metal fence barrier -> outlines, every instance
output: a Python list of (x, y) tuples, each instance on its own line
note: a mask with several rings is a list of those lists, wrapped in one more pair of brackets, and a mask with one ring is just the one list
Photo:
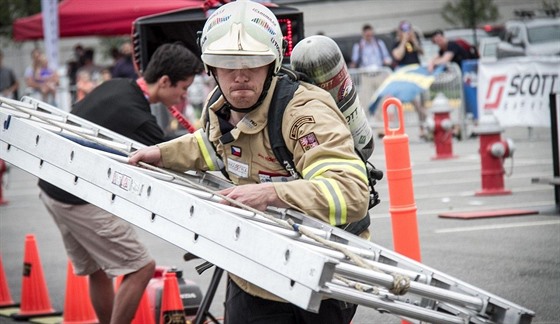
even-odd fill
[[(430, 88), (421, 94), (421, 103), (427, 110), (428, 118), (431, 118), (430, 108), (432, 107), (432, 102), (438, 93), (443, 93), (449, 101), (449, 105), (451, 109), (451, 118), (461, 129), (461, 134), (465, 134), (466, 128), (469, 121), (465, 113), (463, 85), (462, 75), (460, 67), (455, 62), (447, 65), (444, 71), (436, 76), (434, 81)], [(362, 106), (370, 120), (370, 124), (374, 129), (381, 130), (383, 126), (382, 114), (377, 112), (372, 116), (368, 110), (368, 108), (372, 101), (374, 93), (393, 72), (390, 68), (384, 67), (377, 69), (349, 69), (349, 73), (356, 88)], [(412, 103), (403, 103), (404, 121), (408, 128), (419, 126), (419, 117)]]

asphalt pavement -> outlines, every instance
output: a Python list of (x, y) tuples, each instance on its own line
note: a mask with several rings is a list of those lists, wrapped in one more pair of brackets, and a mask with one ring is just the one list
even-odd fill
[[(498, 296), (534, 311), (536, 315), (531, 323), (560, 323), (558, 308), (560, 304), (560, 216), (554, 198), (554, 187), (547, 184), (533, 184), (531, 178), (549, 178), (553, 176), (551, 135), (549, 128), (506, 128), (501, 137), (513, 139), (516, 147), (513, 158), (505, 160), (505, 189), (511, 190), (511, 195), (475, 196), (481, 188), (481, 172), (478, 137), (461, 141), (453, 140), (455, 158), (442, 160), (431, 159), (436, 155), (433, 143), (420, 140), (413, 130), (409, 130), (410, 155), (412, 168), (422, 263)], [(5, 177), (4, 198), (10, 202), (0, 208), (0, 250), (6, 275), (13, 299), (19, 302), (21, 295), (21, 278), (25, 234), (35, 234), (52, 305), (57, 310), (63, 310), (67, 260), (58, 230), (39, 199), (36, 178), (12, 165), (9, 172)], [(204, 292), (207, 288), (212, 274), (210, 270), (199, 276), (193, 268), (202, 261), (183, 261), (184, 251), (141, 229), (137, 230), (160, 266), (175, 266), (184, 271), (187, 278), (197, 283)], [(370, 211), (372, 240), (389, 249), (393, 248), (392, 227), (387, 186), (387, 179), (382, 179), (377, 186), (383, 202)], [(534, 212), (530, 215), (471, 219), (440, 218), (440, 214), (452, 212), (502, 211), (512, 209)], [(378, 323), (401, 323), (400, 318), (361, 306), (353, 321), (354, 324)], [(209, 311), (215, 316), (222, 316), (225, 287), (223, 279)], [(378, 138), (372, 162), (380, 169), (385, 169), (385, 153), (383, 141)], [(12, 323), (10, 319), (0, 317), (0, 323)]]

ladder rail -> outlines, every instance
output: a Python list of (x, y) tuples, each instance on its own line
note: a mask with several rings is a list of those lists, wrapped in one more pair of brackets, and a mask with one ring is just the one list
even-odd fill
[[(191, 196), (169, 187), (163, 182), (143, 175), (127, 165), (107, 164), (111, 160), (83, 149), (78, 145), (56, 135), (25, 128), (14, 119), (9, 122), (12, 132), (3, 131), (1, 158), (88, 201), (214, 264), (276, 293), (281, 297), (303, 308), (317, 311), (321, 298), (320, 290), (326, 280), (332, 278), (335, 261), (320, 254), (294, 245), (289, 239), (273, 234), (250, 222), (200, 200), (193, 200)], [(121, 182), (114, 184), (114, 177), (119, 174), (129, 176), (143, 185), (125, 191)], [(269, 242), (265, 249), (247, 242)], [(46, 156), (45, 150), (57, 148), (57, 154)], [(30, 139), (17, 138), (17, 134), (25, 133), (32, 135)], [(90, 162), (91, 169), (78, 166), (88, 165), (86, 161)], [(214, 228), (210, 224), (219, 224), (219, 231)], [(62, 140), (71, 145), (60, 145)], [(64, 162), (71, 155), (73, 160)], [(254, 270), (248, 273), (246, 267)]]

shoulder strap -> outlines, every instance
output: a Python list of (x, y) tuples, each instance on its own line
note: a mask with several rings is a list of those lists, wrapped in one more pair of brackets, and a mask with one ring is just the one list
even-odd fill
[[(206, 137), (209, 138), (210, 120), (209, 114), (210, 106), (216, 102), (220, 97), (222, 94), (221, 90), (217, 86), (215, 90), (206, 104), (203, 111), (204, 115), (204, 132), (206, 133)], [(229, 175), (225, 169), (225, 165), (219, 170), (226, 179), (230, 180)], [(221, 158), (217, 152), (216, 148), (213, 142), (209, 141), (212, 148), (216, 155), (221, 159)]]
[(288, 102), (292, 99), (295, 92), (299, 86), (299, 82), (293, 79), (287, 74), (278, 78), (278, 80), (275, 91), (272, 98), (271, 105), (269, 109), (268, 132), (271, 147), (276, 158), (291, 175), (295, 178), (301, 178), (301, 175), (297, 171), (293, 159), (293, 155), (286, 146), (282, 133), (282, 128), (283, 116)]

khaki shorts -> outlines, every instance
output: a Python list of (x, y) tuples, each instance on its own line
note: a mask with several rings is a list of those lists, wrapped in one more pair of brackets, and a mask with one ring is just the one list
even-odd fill
[(135, 272), (153, 260), (144, 245), (139, 242), (137, 235), (131, 224), (92, 204), (75, 205), (62, 203), (49, 197), (45, 192), (41, 191), (40, 197), (60, 230), (67, 253), (74, 267), (75, 275), (90, 275), (101, 268), (110, 278)]

